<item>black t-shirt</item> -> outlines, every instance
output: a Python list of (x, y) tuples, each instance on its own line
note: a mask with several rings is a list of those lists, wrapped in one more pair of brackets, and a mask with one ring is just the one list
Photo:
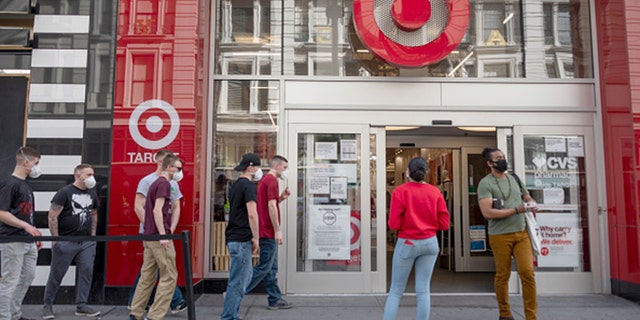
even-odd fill
[(229, 191), (230, 211), (228, 224), (226, 230), (226, 242), (243, 242), (250, 241), (253, 237), (249, 222), (246, 203), (250, 201), (256, 201), (257, 197), (257, 189), (254, 183), (247, 178), (241, 177), (234, 183)]
[(58, 218), (59, 235), (91, 235), (92, 218), (91, 214), (92, 210), (98, 208), (98, 198), (94, 189), (81, 190), (74, 185), (70, 184), (60, 189), (55, 195), (51, 201), (52, 204), (56, 204), (62, 206), (63, 208)]
[[(34, 201), (34, 197), (32, 189), (27, 182), (12, 175), (0, 182), (0, 210), (7, 211), (14, 215), (15, 217), (32, 225), (33, 225)], [(27, 232), (22, 229), (0, 222), (0, 235), (9, 235), (30, 236)]]

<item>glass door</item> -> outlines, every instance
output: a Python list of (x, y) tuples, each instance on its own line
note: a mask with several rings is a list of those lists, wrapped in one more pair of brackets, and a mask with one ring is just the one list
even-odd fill
[(514, 171), (521, 177), (532, 197), (539, 203), (536, 218), (541, 230), (542, 248), (540, 256), (536, 257), (536, 277), (539, 291), (561, 293), (602, 292), (602, 270), (601, 263), (602, 251), (597, 202), (596, 179), (596, 171), (592, 127), (571, 127), (515, 126), (512, 136), (505, 134), (501, 145), (507, 146), (509, 161), (513, 161)]
[(495, 271), (495, 265), (490, 245), (488, 239), (488, 222), (483, 216), (478, 205), (477, 190), (477, 186), (480, 180), (490, 172), (490, 171), (481, 155), (483, 148), (477, 148), (463, 147), (461, 150), (461, 189), (462, 206), (460, 223), (456, 223), (456, 235), (461, 241), (455, 241), (461, 246), (460, 250), (461, 254), (456, 255), (456, 271), (472, 272)]
[(363, 125), (303, 124), (290, 124), (288, 134), (288, 154), (291, 174), (288, 183), (292, 194), (288, 203), (286, 218), (286, 287), (288, 293), (352, 293), (385, 292), (385, 272), (378, 272), (384, 257), (385, 229), (384, 213), (378, 218), (376, 207), (384, 208), (384, 181), (375, 178), (384, 164), (384, 131)]

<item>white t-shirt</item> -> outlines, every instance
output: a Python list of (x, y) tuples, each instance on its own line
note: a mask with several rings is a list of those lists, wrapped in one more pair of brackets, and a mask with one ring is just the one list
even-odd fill
[[(152, 183), (161, 176), (154, 172), (141, 179), (137, 187), (136, 193), (142, 195), (146, 197), (148, 193), (150, 187)], [(178, 183), (174, 180), (170, 180), (171, 188), (171, 200), (172, 206), (174, 202), (175, 202), (180, 200), (183, 196), (180, 190)], [(140, 223), (139, 233), (142, 234), (144, 230), (144, 223)]]

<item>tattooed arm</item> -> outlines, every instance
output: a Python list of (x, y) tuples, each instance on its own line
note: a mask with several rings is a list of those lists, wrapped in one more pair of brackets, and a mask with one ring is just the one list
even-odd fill
[(97, 209), (92, 209), (91, 212), (92, 223), (91, 226), (91, 235), (94, 236), (96, 235), (98, 220), (98, 216)]
[[(63, 206), (53, 203), (52, 203), (49, 210), (48, 219), (49, 228), (52, 236), (58, 236), (59, 234), (58, 223), (58, 218), (63, 208)], [(55, 241), (52, 241), (52, 246), (55, 245)]]

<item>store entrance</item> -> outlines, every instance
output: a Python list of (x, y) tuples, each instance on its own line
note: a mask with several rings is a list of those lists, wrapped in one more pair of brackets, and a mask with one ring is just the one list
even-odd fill
[[(451, 218), (450, 229), (438, 232), (438, 238), (441, 250), (434, 269), (431, 286), (432, 293), (474, 293), (493, 292), (493, 260), (486, 233), (486, 222), (479, 211), (475, 197), (475, 186), (486, 173), (484, 163), (480, 155), (482, 148), (496, 145), (495, 132), (470, 132), (454, 128), (443, 128), (424, 127), (395, 131), (387, 129), (386, 136), (386, 172), (387, 218), (389, 214), (391, 195), (396, 187), (406, 182), (405, 174), (408, 162), (415, 157), (423, 157), (430, 166), (426, 181), (440, 189), (447, 203)], [(396, 232), (387, 228), (387, 269), (387, 288), (391, 282), (393, 253), (397, 236)], [(406, 292), (415, 292), (413, 274), (407, 283)]]

